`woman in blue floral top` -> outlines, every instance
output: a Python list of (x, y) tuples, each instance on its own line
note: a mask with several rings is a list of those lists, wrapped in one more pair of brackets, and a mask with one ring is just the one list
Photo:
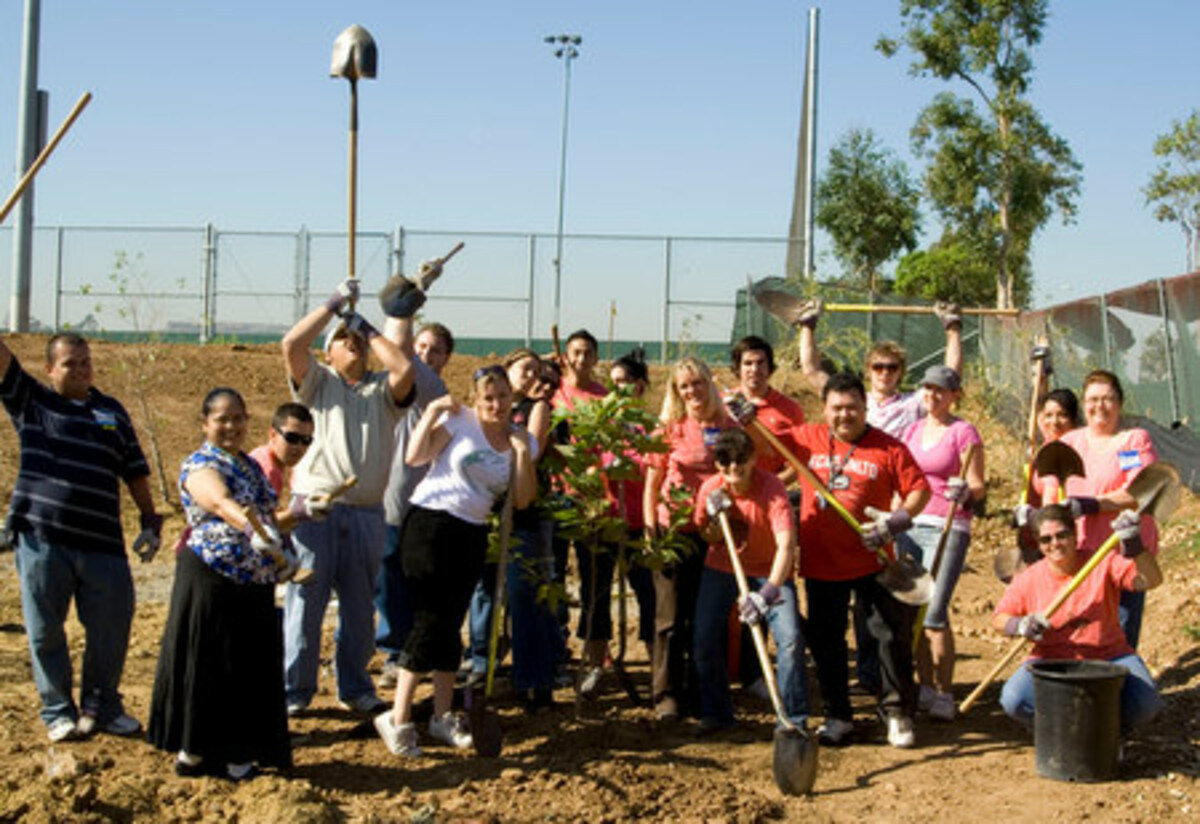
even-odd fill
[[(256, 463), (242, 451), (248, 420), (244, 400), (235, 390), (223, 387), (211, 390), (202, 403), (201, 426), (206, 442), (183, 462), (179, 486), (190, 532), (178, 555), (174, 586), (153, 691), (148, 738), (158, 748), (177, 753), (175, 771), (182, 776), (215, 775), (238, 781), (254, 776), (257, 766), (289, 767), (291, 762), (282, 674), (282, 639), (274, 602), (274, 583), (291, 568), (289, 552), (275, 524), (276, 495)], [(262, 535), (253, 529), (246, 510), (253, 511), (262, 525)]]

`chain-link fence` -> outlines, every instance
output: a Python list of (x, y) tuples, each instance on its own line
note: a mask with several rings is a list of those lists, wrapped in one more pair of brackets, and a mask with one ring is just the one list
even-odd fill
[[(733, 320), (736, 286), (783, 270), (787, 244), (785, 238), (718, 238), (565, 234), (561, 275), (554, 261), (555, 235), (534, 233), (433, 231), (398, 228), (388, 232), (357, 232), (356, 269), (366, 292), (375, 292), (394, 271), (412, 271), (421, 260), (441, 256), (460, 239), (467, 245), (432, 291), (423, 315), (445, 323), (457, 333), (465, 352), (502, 352), (518, 344), (549, 345), (550, 327), (556, 320), (564, 335), (583, 326), (617, 353), (643, 344), (651, 357), (675, 356), (681, 347), (694, 351), (725, 350)], [(346, 235), (338, 232), (226, 230), (211, 225), (198, 227), (38, 227), (34, 236), (31, 314), (40, 330), (71, 328), (95, 335), (115, 337), (153, 333), (175, 340), (273, 340), (330, 292), (346, 271)], [(0, 229), (0, 260), (11, 261), (11, 228)], [(380, 320), (377, 302), (368, 298), (359, 305), (369, 319)], [(553, 298), (557, 279), (561, 286), (561, 316), (555, 319)], [(0, 284), (7, 296), (12, 272)]]

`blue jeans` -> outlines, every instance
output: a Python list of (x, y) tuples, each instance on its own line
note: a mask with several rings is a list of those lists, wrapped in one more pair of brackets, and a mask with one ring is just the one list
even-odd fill
[(1119, 620), (1122, 629), (1130, 646), (1136, 649), (1138, 645), (1146, 598), (1146, 591), (1136, 592), (1122, 589), (1119, 599)]
[[(931, 597), (925, 613), (923, 626), (932, 629), (944, 629), (949, 625), (948, 609), (954, 590), (963, 569), (970, 540), (970, 534), (956, 529), (951, 529), (947, 538)], [(907, 532), (896, 536), (896, 546), (899, 551), (913, 558), (931, 571), (938, 544), (941, 539), (942, 529), (933, 525), (919, 524)]]
[(288, 584), (285, 597), (284, 634), (285, 645), (284, 674), (288, 705), (307, 706), (316, 692), (320, 658), (321, 628), (332, 591), (338, 595), (338, 622), (335, 634), (335, 665), (338, 699), (346, 701), (376, 692), (366, 669), (374, 652), (374, 599), (385, 535), (383, 507), (358, 507), (334, 505), (325, 521), (300, 523), (292, 535), (301, 566), (313, 568), (314, 578), (305, 585)]
[(468, 628), (469, 640), (467, 654), (471, 670), (476, 673), (486, 672), (493, 611), (497, 564), (488, 562), (485, 566), (471, 597), (468, 612)]
[(48, 726), (60, 718), (75, 720), (79, 716), (72, 695), (72, 666), (65, 626), (72, 598), (85, 633), (81, 683), (81, 706), (96, 715), (100, 722), (106, 722), (125, 712), (118, 688), (124, 665), (134, 610), (134, 588), (127, 558), (60, 547), (44, 543), (29, 533), (17, 534), (15, 561), (20, 581), (22, 605), (35, 683), (42, 705), (40, 716)]
[(552, 689), (555, 665), (562, 657), (563, 640), (557, 617), (544, 598), (539, 598), (539, 589), (551, 581), (553, 572), (552, 538), (553, 522), (543, 518), (537, 525), (537, 530), (515, 529), (512, 537), (511, 556), (507, 569), (508, 602), (512, 626), (512, 679), (514, 689), (520, 693), (530, 690)]
[[(1121, 726), (1122, 734), (1154, 717), (1162, 708), (1163, 704), (1151, 676), (1142, 659), (1134, 653), (1109, 659), (1113, 663), (1126, 668), (1129, 673), (1123, 683), (1120, 698)], [(1032, 728), (1034, 719), (1035, 695), (1034, 675), (1027, 665), (1023, 664), (1005, 683), (1001, 693), (1000, 702), (1005, 712), (1028, 728)]]
[[(734, 721), (727, 671), (727, 630), (729, 613), (738, 598), (736, 578), (731, 574), (704, 567), (697, 600), (694, 630), (695, 658), (700, 684), (701, 718), (727, 723)], [(804, 641), (800, 625), (795, 586), (790, 580), (780, 589), (781, 601), (770, 609), (766, 620), (777, 649), (777, 680), (782, 701), (788, 718), (801, 727), (809, 714), (807, 679), (804, 661)], [(751, 591), (759, 589), (767, 578), (748, 578)]]
[(376, 584), (375, 597), (375, 607), (378, 619), (375, 635), (375, 643), (377, 648), (387, 654), (389, 660), (396, 661), (413, 623), (412, 607), (407, 580), (403, 572), (400, 548), (401, 526), (389, 525), (385, 526), (385, 539), (379, 573)]

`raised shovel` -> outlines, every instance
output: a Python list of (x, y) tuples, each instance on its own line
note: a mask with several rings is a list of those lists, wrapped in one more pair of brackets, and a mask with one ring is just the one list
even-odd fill
[[(753, 289), (753, 298), (766, 312), (789, 326), (794, 326), (808, 307), (809, 301), (788, 291), (764, 287)], [(824, 303), (822, 309), (827, 312), (853, 312), (907, 314), (936, 314), (935, 306), (913, 306), (876, 304)], [(1015, 316), (1021, 313), (1016, 309), (1005, 309), (964, 307), (960, 310), (963, 315)]]
[[(1142, 516), (1149, 515), (1159, 522), (1169, 517), (1178, 506), (1181, 486), (1177, 470), (1170, 463), (1158, 462), (1147, 466), (1133, 479), (1126, 490), (1137, 500), (1136, 511)], [(1115, 532), (1103, 543), (1041, 612), (1043, 617), (1048, 620), (1089, 575), (1119, 543), (1119, 537)], [(1007, 652), (959, 707), (959, 713), (965, 713), (973, 706), (983, 692), (1024, 648), (1028, 642), (1027, 638), (1022, 637), (1015, 640)]]
[[(794, 724), (785, 712), (779, 692), (774, 669), (768, 653), (761, 623), (757, 622), (749, 625), (764, 678), (779, 723), (774, 731), (773, 775), (776, 785), (786, 795), (800, 795), (810, 793), (815, 782), (818, 763), (818, 744), (808, 731)], [(748, 583), (739, 557), (727, 514), (723, 510), (719, 515), (719, 521), (737, 583), (739, 594), (742, 600), (749, 595)]]
[(486, 674), (483, 697), (474, 696), (472, 686), (467, 687), (466, 697), (474, 751), (479, 755), (486, 757), (497, 757), (501, 752), (503, 735), (497, 715), (487, 705), (492, 693), (499, 649), (499, 641), (506, 597), (506, 578), (513, 519), (513, 489), (515, 478), (515, 458), (509, 477), (509, 485), (501, 512), (499, 536), (499, 553), (493, 599)]
[[(1085, 471), (1081, 457), (1072, 447), (1061, 441), (1051, 441), (1043, 445), (1036, 453), (1031, 463), (1030, 478), (1034, 471), (1043, 478), (1055, 477), (1063, 490), (1070, 476), (1085, 476)], [(1038, 560), (1042, 556), (1030, 527), (1024, 527), (1019, 530), (1017, 547), (998, 550), (993, 562), (994, 572), (1000, 580), (1007, 582), (1016, 573)]]
[(356, 232), (357, 154), (358, 117), (357, 112), (357, 81), (361, 78), (371, 79), (376, 76), (378, 54), (376, 44), (369, 32), (362, 26), (355, 23), (339, 34), (334, 44), (331, 62), (330, 77), (345, 77), (350, 83), (351, 99), (349, 121), (348, 231), (348, 278), (356, 278)]
[[(933, 577), (914, 558), (901, 554), (893, 560), (881, 547), (876, 553), (884, 568), (877, 576), (879, 583), (900, 602), (915, 606), (927, 605), (932, 595)], [(818, 477), (785, 446), (769, 429), (756, 419), (752, 419), (748, 425), (764, 438), (789, 464), (846, 522), (856, 533), (861, 535), (863, 527)]]

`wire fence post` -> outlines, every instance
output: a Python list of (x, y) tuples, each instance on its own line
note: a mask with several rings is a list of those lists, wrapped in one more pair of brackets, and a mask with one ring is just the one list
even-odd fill
[(664, 261), (663, 298), (660, 360), (663, 365), (667, 364), (669, 359), (668, 345), (669, 339), (670, 307), (670, 299), (671, 289), (670, 285), (672, 258), (672, 239), (669, 237), (664, 239)]
[(1103, 348), (1105, 359), (1105, 368), (1110, 371), (1113, 369), (1112, 353), (1110, 339), (1110, 335), (1108, 319), (1108, 308), (1106, 296), (1102, 292), (1099, 296), (1101, 326), (1103, 341)]
[(526, 348), (532, 348), (532, 343), (534, 316), (535, 275), (536, 261), (536, 235), (532, 234), (528, 236), (528, 276), (526, 296), (525, 337), (525, 344)]
[(213, 340), (215, 329), (215, 303), (217, 256), (217, 236), (215, 228), (211, 223), (206, 223), (204, 229), (203, 267), (202, 282), (202, 314), (200, 326), (200, 343), (208, 343)]
[(1169, 315), (1163, 279), (1159, 278), (1156, 283), (1164, 337), (1164, 352), (1167, 370), (1169, 394), (1171, 405), (1172, 422), (1178, 422), (1180, 418), (1178, 391), (1174, 366), (1174, 348), (1172, 344)]
[(298, 322), (307, 312), (308, 295), (310, 290), (311, 264), (310, 252), (311, 248), (311, 239), (310, 234), (306, 227), (302, 226), (297, 233), (295, 249), (294, 276), (293, 323)]
[(56, 228), (55, 282), (54, 289), (53, 327), (55, 334), (62, 331), (61, 319), (62, 311), (63, 279), (63, 268), (64, 230), (61, 226)]
[(405, 231), (403, 227), (398, 225), (393, 231), (392, 236), (391, 265), (391, 276), (400, 276), (403, 272), (403, 263), (405, 244)]

